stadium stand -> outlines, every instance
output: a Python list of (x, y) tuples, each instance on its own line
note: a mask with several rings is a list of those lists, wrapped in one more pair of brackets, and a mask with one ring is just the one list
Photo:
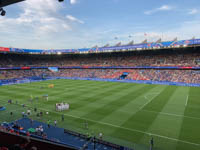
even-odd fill
[(1, 127), (0, 134), (1, 138), (0, 149), (3, 150), (14, 150), (18, 149), (20, 150), (20, 147), (18, 146), (25, 138), (25, 140), (27, 139), (31, 141), (28, 143), (27, 147), (24, 147), (24, 149), (30, 149), (34, 147), (36, 148), (34, 149), (31, 150), (42, 150), (46, 149), (51, 150), (74, 150), (76, 149), (68, 146), (66, 146), (59, 144), (55, 144), (54, 142), (46, 141), (36, 138), (32, 137), (28, 137), (24, 135), (20, 135), (16, 133), (13, 132), (13, 133), (7, 131), (5, 128)]
[[(127, 82), (136, 81), (149, 84), (160, 83), (168, 84), (169, 83), (174, 85), (178, 83), (194, 86), (200, 86), (200, 57), (199, 46), (194, 48), (165, 49), (159, 50), (150, 50), (136, 51), (104, 53), (84, 54), (78, 54), (58, 55), (54, 54), (50, 55), (37, 54), (11, 53), (0, 53), (0, 85), (5, 85), (19, 83), (24, 83), (44, 80), (65, 78), (70, 79), (84, 79), (88, 80), (92, 79), (96, 80), (115, 81), (125, 81)], [(73, 131), (62, 129), (62, 130), (71, 137), (77, 138), (89, 143), (93, 140), (93, 142), (104, 146), (103, 149), (125, 149), (129, 149), (101, 140), (87, 139), (86, 135), (82, 135)], [(31, 138), (31, 146), (37, 145), (37, 149), (43, 149), (47, 146), (51, 149), (66, 149), (66, 147), (55, 141), (44, 141), (40, 138), (33, 136)], [(5, 145), (0, 145), (6, 149), (9, 145), (13, 145), (18, 144), (9, 142), (8, 138), (13, 138), (13, 141), (17, 141), (14, 139), (23, 139), (23, 134), (19, 136), (19, 132), (13, 131), (2, 126), (1, 127), (0, 136), (9, 143), (3, 142)], [(84, 146), (77, 145), (79, 147), (67, 147), (67, 149), (76, 149)], [(54, 130), (61, 131), (58, 128)], [(26, 130), (21, 133), (26, 133)], [(27, 119), (23, 120), (24, 123)], [(44, 126), (48, 125), (43, 124)]]
[[(154, 81), (177, 82), (190, 83), (194, 83), (198, 84), (200, 80), (200, 72), (195, 67), (200, 67), (200, 54), (198, 49), (180, 49), (178, 50), (170, 50), (148, 51), (131, 52), (119, 53), (93, 54), (87, 55), (61, 55), (63, 56), (52, 55), (48, 56), (44, 55), (3, 54), (0, 55), (1, 62), (0, 67), (1, 65), (0, 78), (2, 83), (5, 81), (10, 80), (28, 78), (32, 77), (36, 79), (38, 78), (51, 77), (70, 77), (89, 78), (112, 79), (123, 79), (119, 77), (122, 76), (124, 71), (129, 73), (124, 80), (137, 80)], [(47, 68), (55, 66), (60, 70), (55, 72)], [(154, 68), (159, 67), (161, 68)]]
[[(2, 125), (0, 125), (0, 135), (1, 139), (0, 144), (0, 150), (3, 149), (8, 150), (6, 149), (13, 150), (28, 150), (34, 147), (38, 150), (42, 150), (46, 149), (51, 150), (74, 150), (83, 148), (87, 149), (89, 146), (89, 149), (94, 149), (92, 148), (98, 147), (98, 149), (105, 149), (110, 150), (114, 149), (119, 150), (132, 150), (132, 149), (108, 142), (101, 139), (89, 135), (83, 134), (69, 130), (56, 127), (53, 127), (49, 128), (47, 124), (40, 122), (36, 121), (32, 121), (32, 123), (31, 123), (29, 118), (25, 117), (21, 119), (11, 123), (2, 123)], [(38, 131), (33, 133), (29, 131), (30, 127), (32, 129), (39, 125), (46, 129), (46, 133), (38, 132)]]
[(200, 65), (200, 55), (197, 49), (180, 49), (175, 50), (169, 49), (171, 50), (146, 51), (117, 53), (96, 54), (80, 55), (63, 55), (59, 56), (55, 55), (35, 55), (13, 54), (1, 54), (0, 56), (1, 62), (0, 67), (15, 67), (46, 66), (60, 66), (58, 67), (67, 66), (133, 66), (186, 66), (190, 66), (194, 67)]

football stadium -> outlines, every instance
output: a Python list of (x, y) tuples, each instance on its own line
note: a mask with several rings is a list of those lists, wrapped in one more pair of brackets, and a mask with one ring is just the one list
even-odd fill
[[(160, 39), (152, 41), (147, 41), (148, 37), (145, 32), (144, 36), (145, 40), (135, 43), (133, 40), (125, 44), (121, 42), (112, 45), (96, 46), (89, 48), (79, 48), (61, 49), (17, 48), (5, 46), (4, 41), (0, 43), (0, 132), (0, 150), (63, 150), (67, 149), (72, 150), (118, 150), (200, 150), (200, 48), (200, 39), (195, 37), (191, 38), (181, 39), (176, 38), (169, 40)], [(6, 13), (4, 7), (20, 1), (0, 0), (1, 17), (5, 17)], [(152, 14), (163, 10), (168, 10), (166, 7), (147, 12)], [(71, 5), (77, 2), (72, 0)], [(116, 36), (113, 41), (118, 40)], [(0, 18), (0, 28), (2, 22)], [(81, 20), (76, 20), (81, 24)]]

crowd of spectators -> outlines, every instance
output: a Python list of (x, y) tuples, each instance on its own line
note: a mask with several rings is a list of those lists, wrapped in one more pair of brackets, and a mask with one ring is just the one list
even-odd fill
[(0, 132), (5, 132), (15, 135), (19, 136), (18, 139), (19, 139), (17, 143), (15, 144), (11, 144), (7, 145), (0, 142), (0, 150), (37, 150), (37, 147), (33, 146), (28, 145), (32, 142), (31, 141), (29, 137), (30, 136), (25, 136), (23, 137), (18, 135), (20, 135), (19, 132), (15, 131), (14, 130), (7, 127), (5, 127), (0, 125)]
[(0, 79), (8, 79), (19, 78), (17, 79), (21, 78), (22, 80), (22, 78), (35, 77), (43, 77), (47, 75), (50, 76), (56, 76), (56, 73), (45, 69), (35, 69), (33, 70), (4, 70), (0, 71)]
[(200, 83), (200, 71), (196, 70), (164, 70), (144, 69), (146, 70), (138, 69), (86, 69), (88, 65), (89, 66), (132, 66), (130, 67), (139, 66), (169, 66), (196, 67), (200, 67), (200, 53), (198, 50), (183, 49), (179, 50), (151, 51), (137, 52), (115, 53), (102, 54), (78, 55), (30, 55), (8, 54), (0, 54), (0, 61), (1, 59), (0, 67), (6, 68), (7, 67), (19, 67), (38, 66), (36, 67), (46, 66), (50, 67), (55, 66), (59, 67), (68, 66), (81, 66), (85, 69), (61, 69), (60, 68), (58, 72), (54, 72), (47, 69), (18, 70), (0, 70), (0, 79), (26, 78), (29, 77), (70, 77), (91, 78), (114, 79), (119, 79), (123, 72), (128, 72), (128, 76), (124, 79), (133, 80), (162, 81), (176, 82), (193, 83)]
[(199, 84), (200, 82), (200, 71), (190, 70), (132, 70), (127, 77), (127, 79), (134, 80), (141, 80), (154, 81), (158, 81), (175, 82), (191, 83), (195, 83)]
[(67, 66), (200, 66), (200, 52), (197, 50), (187, 50), (181, 49), (183, 50), (174, 50), (152, 51), (136, 52), (138, 51), (133, 52), (119, 53), (99, 54), (81, 55), (42, 55), (35, 55), (3, 54), (0, 55), (0, 61), (1, 59), (0, 67), (10, 67), (45, 66), (60, 66), (58, 67)]
[(53, 72), (46, 69), (36, 69), (32, 70), (27, 70), (7, 71), (3, 71), (3, 76), (1, 76), (1, 79), (5, 79), (22, 78), (20, 79), (31, 77), (39, 77), (43, 78), (48, 77), (72, 77), (87, 78), (91, 78), (112, 79), (120, 79), (120, 77), (124, 72), (128, 72), (128, 74), (126, 78), (125, 76), (125, 80), (135, 80), (156, 81), (162, 81), (173, 82), (194, 83), (200, 83), (200, 71), (196, 70), (164, 70), (144, 69), (145, 70), (137, 69), (61, 69), (57, 72)]
[[(120, 53), (104, 54), (82, 55), (47, 56), (28, 55), (10, 54), (0, 54), (0, 68), (13, 67), (23, 67), (34, 66), (38, 67), (45, 66), (50, 67), (55, 66), (59, 67), (68, 66), (83, 66), (86, 68), (84, 69), (59, 69), (58, 72), (54, 72), (48, 69), (42, 69), (20, 70), (14, 70), (4, 69), (0, 70), (0, 84), (2, 80), (18, 79), (22, 79), (32, 77), (38, 77), (42, 78), (51, 77), (69, 77), (90, 78), (113, 79), (121, 80), (120, 76), (126, 71), (127, 76), (124, 77), (124, 80), (149, 81), (176, 82), (200, 84), (200, 70), (177, 70), (173, 69), (169, 70), (163, 69), (102, 69), (86, 69), (88, 65), (89, 66), (128, 66), (132, 67), (137, 66), (171, 66), (194, 67), (200, 67), (200, 52), (197, 50), (190, 51), (186, 50), (170, 50), (163, 52), (140, 52)], [(0, 131), (8, 131), (7, 129), (0, 126)], [(0, 147), (0, 150), (2, 149), (7, 150), (8, 148), (4, 147)], [(14, 132), (9, 130), (12, 134), (18, 134)], [(19, 144), (14, 146), (20, 147)], [(26, 140), (21, 142), (27, 142)]]

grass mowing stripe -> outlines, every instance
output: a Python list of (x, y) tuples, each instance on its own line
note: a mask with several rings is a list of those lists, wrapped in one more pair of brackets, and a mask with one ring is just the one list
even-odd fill
[[(67, 93), (64, 93), (62, 94), (64, 99), (70, 100), (70, 109), (74, 110), (77, 109), (75, 108), (79, 106), (76, 105), (76, 101), (78, 101), (78, 104), (81, 108), (83, 106), (79, 100), (78, 99), (78, 97), (81, 97), (90, 93), (94, 90), (98, 89), (99, 87), (92, 90), (82, 91), (78, 93), (76, 92), (75, 94), (69, 95), (64, 95)], [(55, 103), (57, 103), (63, 101), (63, 100), (60, 101), (56, 100), (52, 100), (44, 103), (47, 105), (52, 105), (52, 103), (54, 107)], [(106, 85), (101, 85), (101, 86), (104, 90), (109, 89), (111, 88)], [(63, 97), (59, 95), (59, 99), (60, 99)], [(102, 93), (99, 93), (99, 95), (102, 95)], [(92, 96), (91, 99), (92, 97), (94, 101), (94, 99)], [(88, 99), (90, 98), (85, 98)], [(114, 85), (113, 83), (112, 85)], [(52, 97), (51, 95), (50, 97)]]
[[(155, 95), (155, 96), (151, 98), (143, 105), (138, 109), (141, 110), (153, 100), (157, 95)], [(147, 96), (143, 96), (147, 99), (148, 99)]]
[[(56, 94), (58, 98), (62, 100), (61, 101), (63, 101), (62, 98), (65, 98), (68, 102), (69, 104), (70, 102), (70, 107), (74, 105), (71, 105), (71, 104), (76, 102), (77, 100), (78, 102), (78, 98), (88, 94), (92, 92), (92, 91), (96, 91), (99, 89), (97, 88), (101, 88), (105, 90), (111, 88), (106, 85), (102, 85), (99, 87), (94, 87), (96, 88), (90, 89), (84, 88), (88, 90), (85, 91), (75, 92), (75, 94), (67, 95), (68, 93), (69, 92), (65, 93), (67, 92), (62, 92), (64, 93), (58, 96), (58, 94)], [(48, 105), (51, 105), (56, 103), (59, 102), (59, 101), (54, 99), (54, 100), (49, 101), (44, 104)], [(48, 96), (51, 98), (49, 99), (52, 99), (52, 95)], [(116, 84), (110, 84), (114, 86)], [(56, 99), (58, 99), (57, 97)]]
[(6, 90), (2, 91), (1, 89), (0, 94), (7, 94), (8, 95), (8, 99), (10, 99), (17, 100), (15, 99), (20, 100), (24, 100), (24, 99), (28, 100), (29, 99), (31, 94), (30, 95), (27, 91), (26, 93), (20, 92), (20, 91), (16, 93), (15, 90), (11, 91), (10, 90)]
[(153, 110), (155, 109), (160, 112), (168, 101), (177, 88), (176, 86), (171, 86), (173, 87), (168, 86), (170, 87), (166, 87), (166, 89), (164, 90), (155, 97), (153, 99), (149, 104), (144, 107), (144, 109), (149, 110)]
[[(144, 90), (144, 87), (139, 89), (134, 89), (131, 96), (128, 98), (126, 99), (130, 99), (130, 101), (129, 102), (125, 102), (125, 104), (117, 104), (118, 108), (108, 115), (106, 114), (104, 118), (100, 120), (103, 122), (105, 122), (113, 124), (120, 126), (125, 122), (135, 113), (139, 110), (139, 107), (143, 105), (144, 101), (146, 102), (146, 100), (143, 95), (144, 94), (152, 92), (156, 89), (160, 88), (160, 86), (155, 85), (157, 86), (152, 86), (153, 88)], [(115, 129), (102, 127), (102, 126), (98, 124), (93, 124), (95, 125), (90, 126), (93, 130), (98, 131), (104, 134), (104, 136), (109, 137), (109, 139), (115, 139), (115, 142), (119, 140), (120, 141), (125, 144), (127, 142), (123, 141), (125, 140), (113, 138), (116, 137), (112, 135)], [(122, 98), (126, 95), (124, 95), (121, 99), (122, 103), (126, 98)], [(115, 104), (112, 104), (111, 103), (110, 107), (113, 107), (113, 105), (116, 107)], [(137, 94), (139, 90), (141, 93), (142, 94), (138, 95)], [(120, 102), (120, 97), (116, 97)], [(127, 95), (129, 95), (128, 92)], [(130, 144), (127, 145), (130, 146)], [(104, 112), (107, 110), (103, 111)], [(147, 84), (146, 86), (148, 86)], [(99, 114), (98, 112), (97, 114)]]
[[(55, 103), (57, 103), (63, 101), (63, 99), (69, 100), (70, 99), (76, 100), (76, 98), (81, 96), (86, 95), (92, 91), (92, 90), (90, 90), (86, 88), (88, 90), (79, 92), (76, 91), (75, 94), (70, 95), (66, 95), (68, 94), (68, 90), (67, 92), (59, 91), (59, 93), (58, 92), (54, 92), (54, 93), (49, 95), (49, 101), (46, 101), (42, 103), (45, 105), (49, 105), (53, 106), (53, 110), (54, 108)], [(110, 88), (107, 86), (102, 84), (103, 85), (99, 86), (103, 88)], [(95, 90), (99, 88), (99, 87), (95, 87), (93, 90)], [(39, 104), (40, 107), (42, 105), (40, 104)], [(62, 94), (58, 94), (60, 93), (62, 93)], [(51, 96), (54, 95), (56, 96)], [(113, 83), (112, 85), (114, 85)], [(38, 104), (37, 106), (38, 108)], [(57, 98), (54, 98), (55, 97)], [(61, 100), (58, 100), (59, 99)]]
[[(22, 111), (27, 112), (25, 110), (27, 109), (25, 108), (24, 108), (21, 106), (13, 104), (10, 104), (6, 106), (6, 110), (1, 112), (0, 113), (1, 117), (0, 118), (0, 122), (5, 122), (3, 121), (12, 122), (14, 120), (18, 119), (22, 117), (21, 114)], [(12, 110), (13, 114), (12, 116), (6, 113), (10, 113)]]
[[(41, 103), (36, 104), (36, 107), (40, 106), (38, 107), (50, 105), (52, 106), (51, 109), (51, 110), (54, 109), (54, 104), (57, 102), (61, 102), (57, 100), (51, 100), (53, 96), (52, 97), (52, 93), (50, 96), (49, 94), (49, 100), (48, 102), (44, 101)], [(74, 100), (77, 100), (74, 98), (78, 97), (85, 95), (91, 92), (92, 92), (92, 91), (88, 89), (87, 91), (81, 91), (81, 93), (77, 93), (77, 92), (74, 94), (69, 96)], [(106, 85), (108, 84), (104, 85), (106, 84), (101, 84), (101, 86), (93, 88), (95, 89), (93, 90), (97, 90), (99, 88), (106, 89), (104, 88), (108, 88), (110, 87)], [(62, 98), (61, 94), (55, 93), (54, 94), (54, 95), (58, 95), (56, 96), (59, 97), (60, 100)], [(120, 85), (115, 82), (111, 83), (109, 83), (109, 85), (113, 85), (113, 86), (117, 84), (118, 85)], [(63, 92), (63, 97), (67, 97), (64, 95), (67, 93)], [(129, 84), (128, 85), (133, 86), (134, 86), (133, 84)], [(68, 99), (70, 99), (68, 95), (67, 98)], [(121, 84), (122, 85), (126, 85), (128, 84)], [(57, 99), (59, 98), (55, 98)]]
[[(77, 93), (77, 90), (73, 90), (75, 94), (68, 95), (67, 97), (69, 98), (73, 98), (74, 99), (83, 95), (88, 95), (86, 94), (93, 92), (91, 91), (98, 90), (100, 88), (104, 88), (102, 89), (107, 88), (109, 88), (109, 86), (103, 84), (103, 85), (96, 87), (94, 87), (88, 86), (84, 88), (84, 91), (81, 91)], [(66, 91), (68, 94), (68, 92), (71, 93), (70, 91)], [(116, 84), (110, 84), (111, 86)]]
[[(16, 89), (10, 90), (4, 89), (4, 91), (0, 90), (2, 91), (0, 91), (1, 95), (7, 95), (11, 96), (14, 95), (21, 99), (26, 99), (26, 103), (28, 98), (29, 100), (31, 93), (33, 92), (36, 92), (37, 88), (36, 90), (35, 88), (30, 90), (31, 92), (30, 94), (29, 92), (28, 94), (28, 90), (23, 88), (24, 89)], [(61, 94), (58, 93), (61, 93), (66, 94), (62, 91), (60, 91), (56, 92), (58, 91), (53, 91), (49, 96), (50, 98), (53, 97), (52, 95), (58, 96), (58, 94), (60, 98)], [(39, 90), (40, 94), (42, 94), (47, 93), (40, 90), (40, 92)], [(16, 94), (16, 90), (20, 91), (24, 91), (22, 92), (26, 91), (25, 93), (19, 92), (17, 92)], [(84, 93), (85, 94), (87, 94), (87, 92), (83, 92), (85, 91), (81, 92), (80, 94)], [(76, 93), (76, 94), (72, 96), (75, 97), (78, 95), (80, 95)], [(105, 85), (101, 86), (104, 88), (105, 87), (109, 87)], [(91, 90), (88, 90), (88, 94), (90, 91)], [(113, 83), (111, 84), (115, 84), (117, 83)], [(14, 91), (15, 93), (13, 93)], [(52, 94), (53, 93), (55, 94)]]
[[(200, 133), (200, 127), (199, 129), (200, 121), (200, 120), (194, 119), (192, 119), (184, 117), (183, 120), (183, 121), (180, 134), (179, 137), (179, 139), (184, 140), (189, 140), (195, 142), (199, 142), (200, 136), (200, 134), (196, 134), (196, 133)], [(199, 94), (199, 88), (191, 88), (190, 86), (189, 94), (190, 96), (189, 97), (188, 106), (193, 105), (195, 105), (199, 103), (198, 100), (196, 100), (195, 96), (194, 98), (190, 97), (191, 95), (195, 95)], [(200, 108), (199, 107), (195, 108), (187, 107), (185, 109), (184, 116), (188, 115), (192, 116), (191, 115), (195, 117), (199, 117), (200, 112)], [(178, 146), (179, 150), (180, 148), (181, 150), (182, 146), (180, 143)]]
[[(33, 91), (34, 88), (34, 91), (41, 91), (39, 92), (43, 91), (41, 92), (48, 91), (53, 91), (53, 90), (56, 91), (61, 90), (65, 88), (67, 87), (65, 86), (70, 87), (67, 85), (62, 84), (64, 85), (55, 86), (53, 89), (52, 88), (48, 88), (48, 86), (44, 87), (40, 84), (42, 83), (38, 83), (37, 86), (30, 86), (32, 85), (28, 86), (29, 85), (25, 86), (17, 86), (15, 87), (11, 86), (13, 87), (9, 90), (14, 90), (12, 89), (17, 90), (24, 90)], [(69, 86), (72, 87), (77, 88), (75, 87), (77, 86), (71, 85), (73, 86)]]
[[(87, 114), (81, 117), (97, 120), (101, 120), (107, 116), (108, 116), (116, 111), (120, 108), (124, 106), (135, 99), (136, 98), (140, 96), (143, 92), (151, 90), (153, 87), (149, 85), (144, 85), (146, 86), (137, 89), (132, 92), (128, 93), (128, 94), (118, 98), (119, 99), (116, 99), (110, 102), (106, 105), (96, 109), (94, 111), (90, 112)], [(90, 122), (90, 126), (95, 124), (92, 123), (92, 125)], [(78, 120), (76, 121), (81, 121), (79, 120)], [(123, 90), (125, 90), (124, 88)]]
[(188, 100), (187, 107), (186, 107), (184, 115), (189, 116), (196, 117), (200, 118), (200, 105), (199, 96), (196, 95), (198, 95), (200, 90), (197, 88), (190, 88)]
[[(170, 137), (178, 139), (180, 132), (181, 127), (183, 118), (181, 117), (174, 117), (167, 115), (163, 115), (157, 114), (157, 116), (153, 123), (151, 125), (146, 132), (150, 132), (164, 136), (168, 136), (170, 133)], [(178, 112), (183, 115), (184, 113), (185, 108), (184, 104), (185, 102), (184, 100), (188, 93), (188, 88), (177, 87), (176, 89), (170, 97), (165, 105), (160, 112), (167, 111), (174, 111), (172, 105), (178, 103), (180, 108)], [(163, 146), (163, 139), (162, 139), (155, 137), (154, 138), (155, 142), (156, 140), (156, 145), (153, 147), (156, 148), (161, 149)], [(168, 145), (166, 149), (162, 149), (165, 150), (169, 149), (172, 150), (176, 150), (177, 142), (166, 143)], [(140, 142), (141, 143), (149, 143), (150, 137), (145, 135), (144, 135)], [(188, 142), (192, 142), (194, 141), (190, 141)]]
[[(40, 87), (44, 85), (43, 84), (42, 82), (35, 82), (33, 83), (19, 84), (9, 86), (5, 86), (8, 88), (12, 88), (9, 90), (12, 90), (13, 86), (15, 90), (19, 88), (31, 89), (34, 88), (35, 90), (42, 90), (40, 88), (38, 89), (38, 85), (40, 85)], [(69, 87), (73, 87), (77, 88), (77, 85), (82, 85), (82, 83), (76, 82), (77, 83), (70, 86), (68, 84), (70, 83), (66, 82), (68, 83), (67, 86)], [(54, 91), (55, 89), (58, 90), (62, 88), (61, 84), (58, 85), (60, 86), (56, 86), (56, 85), (55, 83)], [(48, 89), (48, 85), (51, 83), (47, 83), (45, 86), (47, 87), (44, 89)], [(56, 80), (52, 80), (55, 82), (56, 83)], [(66, 86), (65, 84), (64, 86)], [(61, 88), (58, 88), (59, 87)]]
[[(90, 97), (88, 97), (81, 99), (75, 103), (72, 104), (72, 109), (74, 110), (79, 109), (88, 105), (89, 104), (94, 103), (106, 97), (110, 96), (114, 93), (118, 93), (119, 92), (124, 91), (128, 88), (135, 86), (133, 85), (129, 85), (123, 84), (125, 85), (120, 85), (110, 88), (112, 87), (106, 88), (110, 90), (103, 91), (100, 93), (94, 95)], [(82, 101), (85, 103), (80, 103), (80, 101)]]
[[(149, 138), (148, 134), (151, 133), (158, 135), (155, 139), (156, 145), (159, 144), (161, 149), (166, 150), (168, 145), (175, 145), (174, 143), (179, 143), (176, 150), (199, 150), (199, 141), (200, 137), (198, 133), (200, 132), (199, 127), (200, 123), (199, 119), (189, 118), (187, 117), (196, 117), (200, 118), (200, 113), (199, 88), (192, 87), (188, 98), (187, 107), (185, 107), (186, 99), (186, 95), (183, 99), (184, 91), (180, 90), (180, 93), (175, 94), (177, 99), (167, 102), (162, 110), (158, 109), (164, 105), (164, 101), (169, 101), (166, 97), (171, 94), (169, 92), (163, 93), (163, 95), (159, 98), (164, 100), (159, 100), (155, 102), (155, 98), (147, 104), (138, 112), (136, 117), (125, 126), (120, 126), (122, 122), (116, 121), (117, 118), (123, 122), (126, 120), (124, 116), (132, 116), (132, 109), (138, 109), (154, 96), (158, 94), (157, 91), (147, 94), (142, 97), (142, 95), (125, 105), (122, 110), (121, 107), (115, 110), (107, 116), (105, 111), (101, 112), (96, 111), (96, 116), (104, 114), (107, 117), (99, 120), (87, 117), (81, 118), (80, 114), (87, 114), (96, 110), (104, 105), (109, 109), (106, 105), (125, 94), (130, 92), (127, 91), (119, 92), (111, 92), (110, 96), (102, 100), (104, 101), (99, 100), (89, 104), (86, 98), (107, 90), (100, 87), (101, 85), (109, 87), (114, 82), (100, 82), (90, 81), (68, 80), (52, 80), (54, 81), (49, 81), (27, 84), (22, 84), (15, 86), (4, 86), (0, 87), (0, 98), (3, 104), (7, 103), (6, 99), (12, 98), (16, 99), (20, 98), (20, 103), (27, 103), (26, 97), (30, 98), (29, 93), (36, 94), (40, 91), (38, 87), (43, 86), (48, 86), (50, 83), (55, 85), (54, 89), (45, 88), (41, 94), (49, 92), (53, 95), (49, 97), (49, 102), (40, 100), (37, 106), (50, 112), (48, 116), (46, 115), (40, 120), (45, 122), (49, 119), (58, 120), (59, 126), (77, 131), (79, 130), (84, 133), (83, 124), (77, 124), (77, 122), (83, 122), (87, 120), (89, 124), (93, 124), (92, 130), (97, 133), (102, 132), (105, 136), (116, 139), (119, 138), (118, 144), (120, 144), (121, 139), (132, 142), (137, 140), (142, 134)], [(58, 102), (62, 99), (66, 103), (70, 98), (70, 102), (80, 103), (84, 104), (88, 103), (88, 105), (76, 109), (74, 113), (67, 112), (55, 113), (53, 105), (54, 102)], [(21, 110), (14, 106), (8, 105), (6, 111), (0, 112), (0, 121), (11, 121), (15, 118), (21, 118)], [(176, 122), (182, 117), (171, 115), (173, 114), (178, 115), (182, 115), (183, 106), (185, 111), (182, 124), (181, 132), (179, 136), (175, 136), (176, 133), (168, 132), (169, 130), (167, 126), (162, 124), (173, 120), (176, 127), (172, 127), (173, 123), (172, 121), (170, 128), (175, 132), (180, 121)], [(12, 119), (8, 113), (4, 114), (5, 112), (9, 112), (14, 109), (18, 109)], [(151, 121), (152, 119), (159, 115), (157, 123), (152, 126)], [(111, 88), (123, 84), (128, 84), (137, 85), (139, 84), (125, 83), (114, 83)], [(65, 114), (66, 117), (65, 122), (61, 122), (61, 114)], [(124, 134), (124, 136), (120, 136), (116, 134), (111, 133), (119, 129), (120, 134)], [(180, 141), (190, 142), (198, 145), (189, 144)], [(1, 92), (1, 90), (8, 90), (8, 93)], [(82, 92), (86, 92), (91, 91), (84, 95), (80, 94)], [(174, 88), (174, 86), (160, 86), (165, 87)], [(145, 140), (145, 146), (149, 141), (150, 140)], [(22, 92), (24, 96), (17, 94)], [(136, 143), (144, 144), (144, 141)], [(149, 125), (152, 129), (147, 130)], [(27, 104), (32, 107), (34, 107), (30, 103)], [(35, 114), (31, 117), (37, 118)], [(136, 86), (133, 88), (138, 88), (141, 86)], [(86, 99), (84, 103), (81, 99)], [(116, 109), (114, 105), (111, 109)], [(75, 121), (73, 121), (78, 119), (83, 121)], [(142, 98), (146, 95), (146, 99)], [(122, 112), (120, 116), (121, 111), (125, 111), (125, 113)], [(156, 111), (154, 112), (149, 112), (147, 111)], [(130, 131), (132, 130), (138, 130), (136, 131)], [(151, 85), (155, 87), (156, 85)], [(96, 123), (91, 123), (93, 121)], [(160, 140), (158, 140), (160, 136)], [(127, 128), (129, 129), (122, 129)]]
[[(115, 86), (111, 88), (108, 88), (110, 89), (102, 92), (104, 93), (98, 94), (93, 94), (91, 98), (90, 96), (88, 100), (87, 96), (86, 99), (85, 97), (83, 102), (83, 98), (81, 98), (76, 104), (78, 103), (78, 107), (80, 104), (80, 108), (79, 106), (78, 109), (72, 109), (72, 112), (69, 112), (73, 114), (75, 113), (76, 115), (84, 115), (99, 108), (99, 107), (104, 106), (111, 101), (113, 101), (113, 97), (121, 96), (120, 94), (121, 92), (119, 91), (123, 91), (127, 89), (135, 88), (145, 85), (136, 85), (138, 86), (127, 84), (123, 84), (119, 86)], [(77, 107), (77, 105), (72, 104), (73, 107)], [(77, 114), (77, 111), (80, 112), (79, 114)], [(84, 102), (85, 100), (87, 102)], [(82, 107), (83, 104), (84, 107)], [(80, 113), (82, 112), (84, 113)], [(114, 93), (116, 94), (113, 94)]]
[[(138, 111), (130, 117), (127, 121), (122, 124), (122, 127), (134, 129), (146, 132), (152, 124), (157, 117), (158, 114), (155, 114), (145, 113), (142, 111)], [(162, 98), (162, 102), (157, 109), (160, 109), (157, 111), (161, 111), (165, 105), (168, 101), (171, 96), (174, 92), (176, 88), (177, 87), (165, 87), (160, 94), (153, 98), (153, 99), (149, 104), (144, 107), (145, 109), (150, 107), (153, 104), (161, 101), (160, 99)], [(135, 141), (133, 142), (139, 143), (141, 139), (144, 135), (144, 134), (131, 135), (126, 132), (128, 131), (121, 131), (119, 128), (112, 133), (112, 137), (113, 136), (123, 139), (127, 139), (127, 140), (132, 139)], [(162, 96), (166, 94), (167, 93), (169, 94), (164, 97)]]

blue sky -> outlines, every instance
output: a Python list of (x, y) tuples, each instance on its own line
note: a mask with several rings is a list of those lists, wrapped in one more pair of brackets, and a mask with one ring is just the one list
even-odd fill
[(60, 3), (55, 0), (25, 0), (27, 1), (3, 8), (7, 11), (6, 17), (0, 17), (0, 46), (21, 48), (44, 49), (54, 49), (77, 48), (92, 47), (96, 45), (102, 46), (108, 43), (112, 45), (119, 42), (125, 44), (132, 40), (136, 43), (138, 43), (145, 39), (151, 42), (161, 38), (164, 40), (171, 40), (177, 37), (180, 39), (189, 39), (193, 37), (200, 38), (200, 0), (67, 0), (63, 3)]

